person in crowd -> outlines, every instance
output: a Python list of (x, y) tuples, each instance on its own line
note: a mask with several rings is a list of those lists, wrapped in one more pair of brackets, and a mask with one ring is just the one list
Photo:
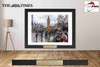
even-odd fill
[(56, 40), (56, 42), (60, 42), (61, 36), (60, 38), (60, 33), (58, 33)]
[(65, 35), (63, 31), (62, 34), (61, 38), (64, 38)]
[(68, 40), (68, 31), (66, 29), (65, 34), (65, 36)]
[(62, 39), (61, 37), (60, 42), (63, 42), (63, 38)]
[(63, 40), (64, 42), (68, 42), (68, 39), (64, 36)]
[(47, 31), (45, 31), (45, 37), (47, 37)]
[(41, 40), (43, 36), (43, 30), (41, 30)]
[(43, 30), (41, 30), (41, 43), (43, 40), (42, 41), (43, 38)]
[(36, 40), (37, 43), (38, 32), (36, 30), (36, 36), (35, 34)]
[(68, 37), (65, 32), (62, 32), (61, 41), (59, 42), (68, 42)]

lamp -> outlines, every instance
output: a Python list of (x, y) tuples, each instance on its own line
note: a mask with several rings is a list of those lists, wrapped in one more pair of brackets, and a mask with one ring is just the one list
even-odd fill
[(11, 35), (9, 29), (9, 27), (13, 27), (13, 20), (11, 19), (5, 19), (7, 20), (3, 20), (3, 26), (8, 28), (7, 29), (7, 30), (5, 39), (3, 47), (3, 51), (6, 51), (7, 49), (7, 42), (8, 36), (9, 34), (10, 38), (14, 51), (15, 49)]

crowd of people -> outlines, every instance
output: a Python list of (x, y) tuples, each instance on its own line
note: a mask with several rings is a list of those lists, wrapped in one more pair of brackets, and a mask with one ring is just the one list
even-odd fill
[(61, 32), (57, 32), (56, 42), (68, 42), (68, 31), (63, 31)]
[(45, 31), (47, 30), (43, 30), (39, 31), (36, 31), (36, 32), (35, 36), (37, 40), (39, 34), (39, 32), (42, 40), (43, 36), (43, 32), (45, 35), (45, 39), (49, 33), (50, 36), (51, 34), (54, 35), (56, 31), (55, 30)]
[[(47, 35), (53, 36), (55, 38), (51, 41), (56, 42), (68, 42), (68, 31), (67, 30), (63, 31), (55, 30), (45, 31), (47, 30), (43, 30), (39, 31), (36, 31), (36, 32), (35, 36), (37, 41), (39, 33), (42, 41), (43, 36), (44, 38), (47, 38)], [(44, 36), (43, 35), (44, 33)], [(56, 35), (56, 36), (55, 37), (55, 35)]]
[(42, 40), (43, 36), (43, 32), (45, 31), (42, 30), (40, 31), (36, 31), (36, 35), (35, 33), (36, 41), (40, 32), (41, 38)]

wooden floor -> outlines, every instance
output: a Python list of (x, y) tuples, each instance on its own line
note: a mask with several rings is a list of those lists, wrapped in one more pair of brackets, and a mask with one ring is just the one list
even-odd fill
[(58, 67), (100, 67), (100, 51), (14, 51), (16, 52), (10, 51), (4, 52), (0, 51), (0, 67), (56, 67), (54, 66), (12, 66), (12, 59), (21, 59), (19, 60), (24, 59), (24, 60), (27, 59), (37, 59), (35, 60), (44, 59), (56, 59), (71, 60), (88, 60), (88, 65), (86, 66), (55, 66)]

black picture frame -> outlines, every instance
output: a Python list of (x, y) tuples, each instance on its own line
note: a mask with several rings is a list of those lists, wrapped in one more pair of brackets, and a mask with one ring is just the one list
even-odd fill
[[(55, 45), (58, 47), (56, 49), (62, 49), (71, 48), (75, 48), (75, 20), (76, 22), (75, 17), (75, 9), (25, 9), (25, 48), (34, 48), (39, 49), (37, 48), (41, 49), (40, 48), (46, 49), (42, 47), (45, 45), (29, 45), (28, 42), (28, 12), (72, 12), (72, 45), (71, 46), (69, 45)], [(54, 49), (56, 48), (48, 48), (50, 49)], [(50, 46), (49, 44), (48, 46)]]

